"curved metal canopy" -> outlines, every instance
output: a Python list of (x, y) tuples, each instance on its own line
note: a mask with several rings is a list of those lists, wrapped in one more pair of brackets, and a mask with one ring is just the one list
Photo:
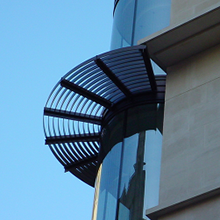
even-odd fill
[(138, 101), (138, 97), (143, 96), (146, 102), (157, 101), (163, 102), (164, 98), (165, 82), (165, 76), (154, 76), (146, 46), (137, 46), (118, 49), (94, 57), (82, 63), (70, 71), (60, 80), (51, 93), (46, 104), (44, 111), (44, 128), (46, 139), (46, 143), (50, 148), (52, 152), (57, 159), (64, 167), (65, 171), (69, 171), (83, 181), (92, 186), (93, 186), (97, 171), (100, 133), (103, 124), (105, 120), (105, 116), (121, 103), (133, 103)]

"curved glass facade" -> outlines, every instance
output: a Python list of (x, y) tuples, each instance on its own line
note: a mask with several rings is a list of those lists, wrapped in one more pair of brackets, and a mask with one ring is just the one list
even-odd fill
[[(159, 199), (160, 168), (161, 158), (162, 138), (163, 116), (163, 104), (159, 103), (153, 103), (132, 107), (117, 114), (107, 125), (102, 128), (101, 147), (99, 154), (100, 162), (100, 166), (96, 180), (96, 190), (94, 202), (93, 216), (93, 220), (142, 220), (147, 219), (144, 212), (148, 209), (158, 205)], [(117, 49), (123, 47), (136, 45), (137, 41), (169, 25), (170, 20), (171, 0), (119, 0), (115, 8), (112, 36), (111, 49)], [(154, 74), (160, 73), (165, 74), (156, 64), (152, 62)]]
[(123, 47), (136, 45), (137, 41), (151, 34), (164, 28), (169, 25), (170, 21), (171, 0), (153, 0), (155, 1), (149, 0), (120, 0), (117, 5), (115, 10), (114, 17), (112, 36), (111, 49), (115, 49)]
[(103, 130), (102, 134), (102, 145), (107, 155), (104, 159), (101, 165), (97, 176), (96, 187), (96, 192), (94, 206), (93, 220), (128, 220), (147, 219), (145, 215), (145, 210), (158, 205), (159, 193), (160, 166), (161, 156), (162, 137), (163, 115), (163, 104), (155, 103), (134, 107), (127, 110), (114, 117)]

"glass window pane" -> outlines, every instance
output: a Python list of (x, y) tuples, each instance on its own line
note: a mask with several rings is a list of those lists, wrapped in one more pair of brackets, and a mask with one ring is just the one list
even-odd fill
[[(111, 193), (108, 193), (106, 204), (106, 209), (105, 218), (103, 219), (110, 220), (115, 219), (116, 212), (117, 202), (116, 195), (113, 196)], [(109, 181), (111, 181), (110, 179)]]
[[(142, 219), (143, 211), (144, 196), (145, 178), (144, 163), (145, 131), (132, 135), (131, 137), (125, 138), (124, 142), (124, 146), (122, 168), (121, 178), (120, 197), (120, 203), (126, 207), (126, 214), (127, 216), (127, 208), (129, 211), (129, 220)], [(125, 212), (122, 208), (119, 211)], [(124, 214), (119, 213), (120, 216)]]
[(160, 130), (148, 130), (150, 131), (146, 131), (145, 148), (145, 162), (146, 178), (145, 182), (144, 210), (151, 208), (158, 205), (159, 201), (159, 194), (160, 174), (161, 159), (162, 143), (162, 134), (158, 131)]
[(164, 28), (170, 24), (171, 1), (172, 0), (153, 0), (155, 1), (149, 0), (138, 0), (137, 3), (137, 8), (135, 22), (135, 29), (134, 34), (135, 32), (134, 40), (133, 44), (136, 45), (138, 40), (139, 40)]
[(106, 157), (103, 162), (102, 167), (100, 186), (100, 194), (98, 202), (98, 205), (97, 220), (110, 220), (115, 219), (116, 214), (117, 202), (117, 198), (119, 179), (120, 161), (121, 157), (121, 153), (122, 143), (120, 142), (113, 147)]
[(114, 15), (113, 27), (112, 32), (112, 36), (111, 49), (115, 49), (120, 48), (126, 46), (131, 46), (132, 44), (133, 23), (134, 19), (134, 14), (135, 0), (120, 0), (117, 5)]
[(121, 203), (119, 203), (119, 213), (118, 220), (129, 220), (129, 216), (130, 212), (128, 208)]
[(111, 49), (116, 49), (121, 47), (128, 46), (137, 45), (138, 40), (150, 35), (166, 27), (170, 24), (171, 0), (153, 0), (155, 1), (149, 0), (120, 0), (117, 5), (115, 10), (113, 23), (112, 36)]
[[(108, 155), (104, 159), (100, 169), (100, 191), (96, 190), (99, 195), (97, 216), (97, 220), (111, 220), (116, 218), (120, 220), (125, 220), (148, 219), (145, 215), (145, 210), (158, 205), (159, 197), (160, 170), (161, 160), (162, 135), (163, 119), (163, 104), (154, 103), (138, 106), (131, 108), (124, 113), (121, 113), (111, 120), (103, 132), (103, 142), (107, 148)], [(99, 182), (99, 178), (97, 178), (97, 183)], [(122, 125), (126, 124), (126, 128)], [(112, 144), (115, 147), (111, 148)], [(116, 217), (116, 212), (119, 215)]]
[(121, 198), (124, 193), (124, 195), (128, 192), (129, 184), (131, 178), (135, 172), (135, 170), (134, 166), (136, 162), (137, 149), (138, 139), (138, 134), (136, 134), (124, 139), (124, 144), (123, 157), (122, 161), (123, 160), (121, 176), (121, 180), (120, 195)]
[(99, 197), (98, 208), (97, 219), (97, 220), (101, 220), (104, 219), (105, 209), (106, 194), (106, 190), (104, 189), (100, 192)]

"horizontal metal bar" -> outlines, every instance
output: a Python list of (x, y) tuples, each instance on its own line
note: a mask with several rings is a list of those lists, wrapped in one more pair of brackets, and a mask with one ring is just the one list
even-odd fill
[(95, 116), (79, 113), (69, 111), (59, 110), (51, 108), (46, 108), (45, 106), (44, 111), (44, 115), (49, 116), (51, 116), (61, 118), (74, 120), (79, 121), (91, 123), (99, 125), (101, 125), (101, 117)]
[(94, 133), (92, 134), (88, 134), (72, 135), (67, 135), (55, 136), (47, 137), (45, 143), (48, 144), (64, 143), (75, 142), (84, 142), (95, 141), (99, 141), (100, 135), (99, 133)]
[(62, 79), (60, 83), (61, 85), (62, 86), (81, 95), (84, 97), (85, 97), (105, 107), (109, 109), (110, 108), (112, 103), (104, 98), (100, 96), (99, 96), (96, 94), (81, 87), (65, 79)]
[(107, 75), (109, 79), (111, 79), (112, 82), (123, 92), (126, 97), (128, 97), (132, 96), (132, 94), (128, 88), (127, 90), (127, 88), (120, 80), (109, 68), (100, 58), (97, 58), (95, 61), (95, 62), (100, 69)]

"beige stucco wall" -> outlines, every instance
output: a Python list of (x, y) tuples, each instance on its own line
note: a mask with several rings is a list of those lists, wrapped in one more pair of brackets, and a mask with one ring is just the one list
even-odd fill
[(220, 1), (218, 0), (172, 0), (171, 13), (171, 21), (170, 25), (173, 26), (175, 26), (183, 23), (194, 18), (203, 14), (215, 8), (220, 5)]
[(160, 195), (159, 208), (166, 207), (201, 194), (213, 189), (220, 187), (220, 110), (220, 45), (212, 48), (186, 60), (168, 69), (165, 112), (164, 119), (164, 125), (163, 148), (161, 170)]

